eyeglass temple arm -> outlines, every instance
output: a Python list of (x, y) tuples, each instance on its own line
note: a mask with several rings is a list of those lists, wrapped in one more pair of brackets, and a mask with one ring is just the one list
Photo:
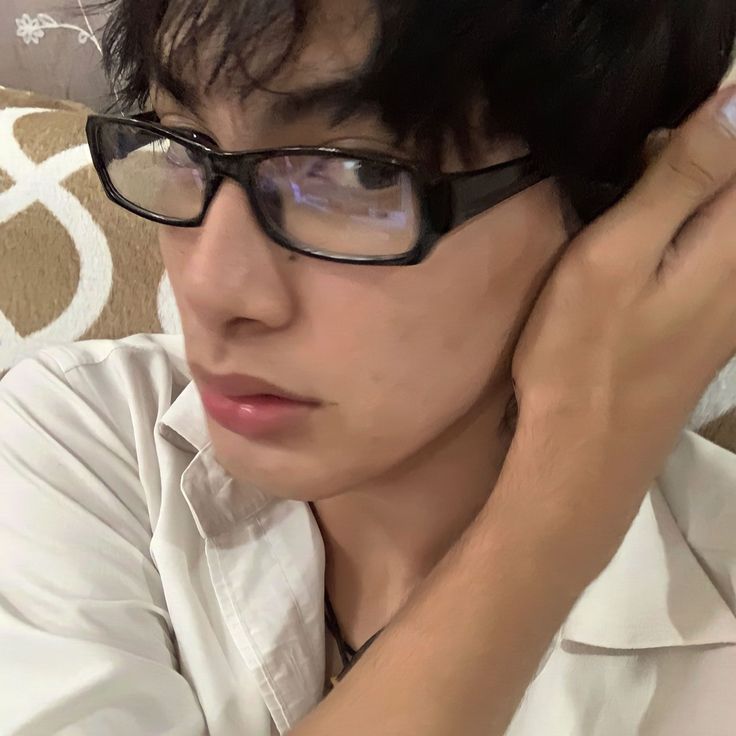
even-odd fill
[(433, 202), (433, 208), (439, 217), (433, 219), (440, 230), (448, 231), (543, 180), (547, 177), (538, 167), (530, 156), (474, 173), (459, 173), (444, 177), (434, 186), (430, 195)]

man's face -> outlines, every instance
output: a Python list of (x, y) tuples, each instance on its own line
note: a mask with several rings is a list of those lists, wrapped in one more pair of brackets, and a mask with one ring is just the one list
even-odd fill
[[(280, 496), (310, 500), (329, 497), (391, 473), (467, 433), (485, 433), (490, 445), (498, 428), (499, 410), (509, 394), (506, 355), (544, 276), (567, 237), (554, 183), (545, 181), (452, 231), (423, 264), (407, 267), (362, 266), (333, 263), (293, 254), (270, 241), (255, 221), (244, 192), (234, 182), (226, 181), (212, 204), (203, 226), (197, 229), (161, 228), (161, 250), (181, 315), (188, 358), (193, 367), (215, 374), (238, 373), (264, 380), (292, 394), (316, 399), (319, 403), (273, 431), (243, 436), (207, 418), (216, 457), (234, 477)], [(349, 147), (408, 155), (391, 147), (392, 137), (375, 118), (352, 119), (334, 128), (318, 110), (292, 119), (275, 118), (269, 111), (277, 95), (259, 90), (241, 105), (218, 93), (194, 112), (181, 107), (160, 89), (153, 91), (154, 105), (164, 125), (191, 127), (209, 135), (225, 151), (302, 145)], [(275, 89), (296, 89), (350, 74), (368, 53), (371, 35), (364, 23), (359, 29), (353, 18), (326, 9), (299, 58), (270, 85)], [(511, 141), (483, 148), (471, 169), (507, 161), (527, 153), (521, 144)], [(451, 172), (464, 169), (452, 151), (447, 152), (444, 169)]]

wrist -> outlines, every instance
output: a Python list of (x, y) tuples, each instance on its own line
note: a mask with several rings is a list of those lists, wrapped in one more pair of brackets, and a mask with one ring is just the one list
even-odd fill
[(566, 446), (562, 436), (549, 442), (539, 430), (531, 443), (517, 434), (511, 447), (496, 485), (483, 511), (480, 523), (485, 524), (509, 546), (516, 550), (517, 558), (528, 565), (530, 574), (549, 576), (556, 586), (569, 587), (571, 592), (580, 591), (606, 567), (620, 545), (635, 513), (626, 512), (622, 505), (601, 503), (601, 499), (614, 498), (618, 489), (605, 487), (605, 481), (595, 469), (597, 464), (585, 462), (584, 447), (571, 442)]

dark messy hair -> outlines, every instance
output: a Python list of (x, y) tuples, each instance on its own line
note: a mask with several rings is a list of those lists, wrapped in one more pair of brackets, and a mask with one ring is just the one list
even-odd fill
[[(337, 103), (336, 121), (366, 111), (378, 114), (399, 142), (410, 140), (426, 165), (438, 167), (444, 145), (450, 137), (467, 156), (473, 153), (468, 119), (478, 102), (484, 111), (483, 131), (488, 139), (508, 135), (524, 139), (539, 162), (553, 176), (583, 225), (613, 205), (643, 172), (643, 143), (655, 128), (675, 128), (716, 89), (728, 70), (736, 40), (736, 0), (365, 0), (372, 17), (356, 17), (356, 23), (374, 21), (378, 31), (370, 54), (361, 69), (329, 92)], [(100, 0), (100, 7), (113, 11), (103, 38), (104, 64), (124, 108), (146, 107), (150, 82), (157, 81), (184, 103), (190, 96), (191, 64), (200, 49), (217, 49), (209, 61), (204, 93), (221, 91), (245, 99), (253, 89), (264, 89), (302, 49), (318, 0)], [(509, 401), (500, 429), (514, 432), (519, 411), (515, 396)]]
[[(675, 127), (716, 89), (728, 70), (736, 38), (736, 2), (732, 0), (375, 0), (365, 3), (378, 29), (372, 51), (362, 68), (330, 92), (339, 101), (338, 120), (369, 110), (377, 113), (399, 141), (410, 139), (425, 162), (435, 164), (449, 135), (465, 153), (471, 150), (468, 129), (470, 109), (479, 102), (485, 111), (483, 125), (486, 136), (509, 135), (523, 138), (539, 161), (558, 182), (583, 223), (589, 221), (616, 202), (642, 172), (642, 147), (649, 133), (659, 127)], [(299, 55), (317, 0), (106, 0), (101, 4), (113, 10), (103, 41), (105, 67), (126, 107), (146, 105), (150, 81), (157, 80), (181, 99), (187, 92), (186, 69), (199, 50), (218, 40), (206, 75), (209, 91), (219, 88), (244, 99), (253, 89), (266, 87), (289, 60)]]

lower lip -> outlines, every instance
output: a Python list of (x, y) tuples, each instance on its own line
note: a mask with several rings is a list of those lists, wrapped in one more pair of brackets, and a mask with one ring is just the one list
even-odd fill
[(205, 409), (212, 419), (226, 429), (245, 437), (255, 437), (280, 431), (288, 428), (303, 417), (307, 412), (316, 408), (318, 404), (295, 401), (275, 396), (267, 395), (240, 397), (229, 397), (201, 388), (200, 395)]

